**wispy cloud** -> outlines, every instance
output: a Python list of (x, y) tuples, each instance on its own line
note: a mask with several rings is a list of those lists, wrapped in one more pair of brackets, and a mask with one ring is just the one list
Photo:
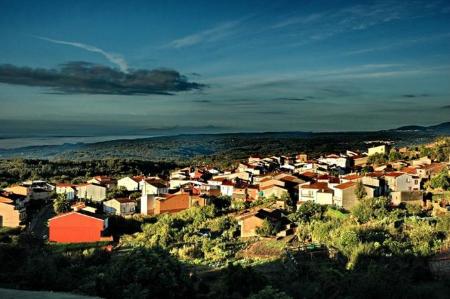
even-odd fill
[(430, 16), (438, 13), (435, 8), (426, 6), (426, 2), (420, 2), (414, 1), (408, 2), (386, 1), (366, 4), (359, 4), (335, 10), (330, 10), (316, 13), (290, 16), (268, 27), (275, 30), (283, 29), (288, 32), (288, 36), (295, 40), (291, 45), (298, 46), (327, 39), (337, 35), (353, 31), (358, 31), (367, 29), (371, 27), (396, 21)]
[(416, 44), (429, 42), (433, 41), (442, 40), (450, 37), (450, 33), (442, 33), (444, 34), (439, 34), (431, 36), (424, 37), (404, 40), (381, 46), (377, 46), (373, 47), (354, 50), (345, 53), (345, 55), (357, 55), (375, 52), (382, 51), (390, 50), (407, 46), (410, 46)]
[(235, 33), (238, 26), (241, 22), (240, 20), (234, 20), (236, 21), (231, 21), (220, 24), (212, 28), (205, 30), (171, 41), (168, 45), (168, 47), (176, 48), (180, 48), (192, 46), (199, 44), (213, 42), (221, 40)]
[(117, 65), (122, 72), (127, 73), (129, 68), (127, 63), (121, 55), (105, 51), (97, 47), (90, 45), (77, 42), (65, 41), (48, 38), (47, 37), (35, 36), (36, 38), (47, 41), (52, 43), (66, 45), (75, 47), (80, 48), (86, 50), (90, 52), (98, 53), (104, 56), (107, 60), (116, 65)]

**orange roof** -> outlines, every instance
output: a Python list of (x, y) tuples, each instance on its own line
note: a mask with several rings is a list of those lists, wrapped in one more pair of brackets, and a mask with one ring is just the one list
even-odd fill
[(336, 186), (334, 187), (341, 190), (347, 189), (355, 185), (357, 183), (353, 182), (348, 182), (340, 184)]
[(317, 174), (313, 172), (307, 171), (308, 172), (304, 172), (300, 174), (300, 175), (308, 177), (316, 177), (317, 175)]
[(139, 176), (135, 176), (131, 177), (131, 179), (138, 183), (144, 179), (146, 177), (142, 175)]
[(385, 176), (394, 177), (395, 177), (395, 178), (400, 176), (404, 174), (405, 173), (399, 172), (389, 172), (391, 173), (386, 173)]
[(260, 186), (260, 190), (264, 190), (273, 188), (274, 187), (281, 188), (279, 189), (284, 189), (284, 188), (279, 186), (275, 184), (270, 185), (261, 187)]
[(316, 189), (320, 190), (324, 189), (328, 189), (328, 183), (326, 182), (315, 182), (317, 183), (313, 183), (305, 185), (300, 185), (299, 188), (304, 189)]
[(342, 179), (349, 180), (355, 180), (361, 178), (361, 176), (356, 174), (352, 174), (342, 177)]
[(413, 167), (412, 167), (408, 166), (410, 167), (405, 167), (401, 169), (401, 173), (402, 172), (410, 174), (417, 174), (417, 169)]

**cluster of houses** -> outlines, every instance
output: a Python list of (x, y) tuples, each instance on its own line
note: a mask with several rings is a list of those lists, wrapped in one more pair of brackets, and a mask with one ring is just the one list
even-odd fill
[[(140, 176), (127, 176), (116, 180), (109, 176), (96, 176), (85, 183), (76, 185), (64, 183), (59, 183), (54, 186), (42, 181), (27, 182), (6, 188), (0, 196), (0, 226), (17, 226), (23, 224), (26, 203), (32, 200), (48, 199), (53, 190), (73, 203), (71, 212), (55, 216), (49, 222), (49, 240), (57, 242), (88, 242), (101, 240), (108, 225), (108, 215), (128, 216), (137, 213), (145, 215), (156, 215), (164, 213), (175, 213), (196, 206), (204, 206), (208, 204), (211, 197), (228, 196), (234, 201), (251, 202), (264, 198), (276, 199), (275, 204), (272, 208), (258, 209), (246, 212), (237, 216), (241, 227), (241, 236), (246, 237), (255, 235), (257, 229), (264, 220), (282, 222), (284, 227), (283, 233), (288, 233), (291, 229), (282, 212), (286, 207), (287, 198), (298, 206), (308, 201), (350, 209), (358, 202), (355, 190), (362, 185), (368, 197), (386, 196), (390, 198), (394, 206), (404, 202), (416, 203), (422, 205), (425, 201), (423, 186), (425, 182), (438, 173), (449, 164), (433, 162), (428, 157), (407, 161), (399, 161), (368, 167), (367, 162), (370, 155), (389, 153), (388, 144), (369, 148), (367, 153), (348, 151), (344, 154), (332, 154), (311, 160), (305, 153), (293, 156), (250, 157), (244, 162), (239, 163), (236, 169), (224, 171), (211, 167), (188, 167), (171, 172), (168, 178)], [(114, 188), (130, 193), (140, 192), (138, 198), (127, 197), (107, 199), (108, 190)]]

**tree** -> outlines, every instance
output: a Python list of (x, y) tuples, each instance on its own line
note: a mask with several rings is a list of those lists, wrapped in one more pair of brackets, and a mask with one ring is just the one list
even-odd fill
[(295, 213), (289, 215), (290, 220), (296, 222), (309, 222), (314, 219), (321, 219), (326, 208), (325, 207), (311, 201), (307, 201), (300, 206)]
[(379, 153), (376, 153), (368, 157), (367, 163), (369, 164), (378, 165), (383, 164), (387, 162), (387, 156), (383, 154)]
[(390, 162), (394, 162), (399, 160), (403, 158), (401, 154), (398, 152), (394, 150), (392, 150), (389, 154), (389, 160)]
[(271, 222), (266, 219), (265, 219), (262, 224), (260, 228), (259, 226), (256, 230), (256, 233), (261, 236), (266, 237), (272, 236), (276, 234), (279, 230), (279, 226), (275, 224), (275, 225)]
[(106, 195), (107, 199), (120, 198), (126, 197), (128, 193), (126, 188), (122, 186), (118, 187), (114, 187), (108, 190), (107, 189)]
[(440, 173), (432, 178), (429, 185), (431, 188), (436, 189), (448, 190), (450, 186), (450, 182), (449, 184), (450, 179), (448, 173), (448, 171), (445, 167)]
[(367, 192), (366, 191), (363, 183), (361, 182), (363, 181), (358, 181), (356, 185), (356, 188), (354, 192), (358, 200), (360, 200), (366, 197), (367, 196)]
[(59, 214), (64, 213), (65, 213), (71, 210), (71, 206), (70, 201), (66, 199), (65, 194), (58, 194), (58, 195), (54, 201), (53, 206), (55, 213)]

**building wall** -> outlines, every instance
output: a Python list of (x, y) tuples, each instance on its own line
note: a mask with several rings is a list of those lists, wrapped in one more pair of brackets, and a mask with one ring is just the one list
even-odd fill
[(57, 185), (56, 189), (56, 193), (59, 194), (65, 194), (66, 199), (71, 200), (73, 200), (75, 197), (75, 190), (71, 187), (58, 187)]
[(135, 181), (129, 177), (124, 177), (126, 178), (119, 179), (118, 182), (118, 188), (123, 187), (127, 189), (127, 191), (138, 191), (139, 189), (139, 183)]
[(20, 211), (16, 210), (13, 205), (4, 203), (0, 203), (0, 227), (19, 227), (20, 225), (21, 216)]
[(73, 243), (96, 242), (101, 241), (101, 234), (104, 228), (104, 222), (103, 220), (75, 213), (64, 216), (58, 216), (49, 220), (49, 240), (53, 242), (62, 243)]
[(263, 222), (263, 220), (257, 217), (253, 216), (239, 221), (239, 224), (241, 228), (241, 237), (250, 237), (255, 236), (257, 235), (256, 230), (258, 228), (262, 226)]
[(190, 201), (188, 193), (167, 198), (166, 200), (157, 200), (155, 201), (155, 205), (154, 214), (169, 213), (173, 213), (181, 211), (189, 208), (190, 206)]
[(324, 192), (317, 192), (316, 195), (315, 203), (316, 203), (324, 205), (326, 204), (329, 205), (333, 204), (333, 195), (332, 193)]
[(349, 210), (355, 206), (358, 202), (358, 200), (355, 194), (356, 185), (351, 187), (343, 190), (343, 199), (342, 204), (343, 208)]
[(387, 152), (387, 148), (386, 145), (379, 145), (381, 146), (373, 147), (369, 148), (368, 151), (368, 155), (370, 156), (376, 154), (385, 154)]
[(82, 186), (78, 188), (78, 197), (81, 198), (85, 199), (89, 199), (93, 201), (101, 201), (105, 199), (106, 199), (106, 188), (101, 186), (92, 185), (88, 185), (86, 186)]

